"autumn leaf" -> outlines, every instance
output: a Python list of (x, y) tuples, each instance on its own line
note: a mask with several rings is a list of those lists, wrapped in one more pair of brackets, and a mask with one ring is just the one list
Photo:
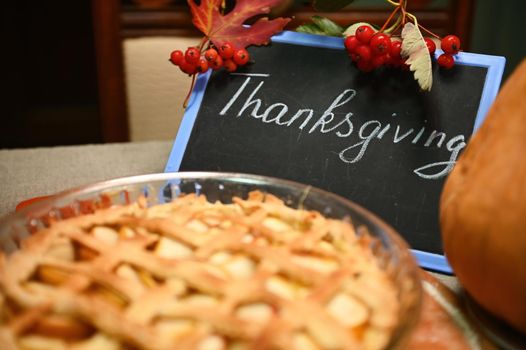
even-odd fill
[(244, 25), (247, 20), (255, 16), (269, 13), (272, 6), (279, 4), (282, 0), (237, 0), (234, 8), (228, 13), (224, 15), (221, 13), (220, 8), (223, 0), (201, 0), (199, 5), (193, 0), (188, 0), (192, 15), (192, 21), (195, 26), (206, 35), (211, 42), (217, 47), (221, 46), (224, 42), (230, 42), (235, 48), (244, 48), (250, 45), (259, 45), (268, 43), (271, 36), (283, 30), (284, 26), (291, 20), (288, 18), (279, 18), (271, 20), (267, 18), (260, 18), (256, 22), (249, 26)]
[(402, 38), (402, 47), (401, 54), (403, 57), (407, 57), (406, 63), (414, 73), (414, 76), (421, 88), (426, 91), (430, 91), (432, 86), (432, 67), (431, 58), (425, 41), (418, 27), (409, 22), (405, 24), (401, 34)]

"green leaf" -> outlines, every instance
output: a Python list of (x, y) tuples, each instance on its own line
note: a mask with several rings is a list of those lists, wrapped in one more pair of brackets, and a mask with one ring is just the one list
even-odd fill
[(347, 6), (353, 2), (355, 0), (315, 0), (313, 1), (314, 7), (315, 9), (319, 11), (336, 11), (341, 9)]
[(301, 32), (305, 33), (321, 35), (325, 35), (325, 34), (316, 24), (312, 23), (307, 23), (309, 24), (304, 24), (297, 27), (296, 30), (297, 32)]
[(312, 16), (312, 20), (326, 35), (333, 36), (342, 36), (343, 31), (344, 29), (336, 23), (329, 19), (324, 17), (318, 16)]

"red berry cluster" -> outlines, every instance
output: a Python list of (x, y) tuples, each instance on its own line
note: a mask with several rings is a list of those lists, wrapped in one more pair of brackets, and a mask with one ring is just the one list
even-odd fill
[[(401, 67), (407, 69), (408, 67), (401, 55), (401, 48), (402, 44), (400, 40), (392, 39), (388, 34), (381, 32), (377, 32), (370, 26), (364, 25), (357, 28), (354, 35), (349, 36), (345, 39), (344, 44), (347, 51), (353, 62), (355, 62), (359, 70), (365, 72), (369, 72), (383, 66)], [(460, 46), (460, 40), (455, 35), (449, 35), (442, 40), (441, 46), (445, 53), (440, 56), (437, 63), (444, 68), (451, 68), (454, 63), (454, 59), (452, 55), (458, 53)], [(436, 48), (436, 43), (430, 38), (426, 36), (425, 40), (429, 53), (433, 58)]]
[(170, 55), (170, 61), (175, 65), (179, 67), (182, 72), (191, 75), (198, 73), (204, 73), (209, 69), (218, 70), (224, 67), (227, 71), (232, 72), (237, 70), (238, 66), (246, 65), (249, 61), (250, 57), (248, 52), (245, 48), (235, 49), (233, 45), (227, 42), (216, 48), (212, 46), (202, 52), (198, 47), (189, 47), (184, 53), (180, 50), (173, 51)]
[(441, 40), (441, 49), (445, 52), (439, 56), (437, 60), (438, 64), (442, 67), (449, 69), (453, 67), (455, 62), (453, 55), (457, 54), (460, 50), (461, 44), (460, 40), (457, 36), (453, 35), (448, 35)]
[(398, 67), (405, 66), (404, 60), (401, 56), (401, 42), (397, 40), (391, 40), (390, 35), (380, 32), (376, 33), (370, 26), (364, 25), (357, 28), (354, 35), (349, 36), (345, 39), (344, 44), (348, 53), (359, 69), (364, 72), (369, 72), (379, 67), (388, 65)]

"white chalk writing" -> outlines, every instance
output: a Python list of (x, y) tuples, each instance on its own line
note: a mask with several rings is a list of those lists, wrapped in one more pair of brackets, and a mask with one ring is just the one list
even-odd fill
[[(371, 144), (392, 134), (392, 142), (399, 145), (410, 136), (415, 135), (410, 142), (415, 145), (422, 139), (422, 146), (427, 148), (432, 147), (441, 148), (445, 143), (445, 148), (449, 153), (449, 159), (425, 164), (412, 171), (421, 178), (430, 180), (443, 178), (451, 171), (461, 150), (466, 146), (464, 135), (455, 135), (446, 142), (448, 136), (444, 131), (430, 130), (425, 126), (421, 127), (416, 134), (414, 129), (402, 130), (402, 126), (398, 124), (387, 123), (374, 119), (369, 120), (360, 125), (356, 132), (357, 140), (352, 140), (355, 124), (352, 112), (343, 113), (336, 110), (341, 107), (350, 104), (357, 94), (355, 89), (346, 89), (336, 96), (318, 118), (315, 109), (307, 108), (290, 111), (289, 106), (282, 102), (274, 103), (265, 108), (265, 103), (257, 96), (270, 75), (265, 73), (234, 73), (246, 77), (241, 85), (219, 113), (220, 116), (226, 116), (238, 100), (242, 103), (242, 107), (232, 112), (237, 119), (247, 115), (268, 124), (272, 123), (284, 127), (296, 127), (301, 130), (307, 128), (309, 134), (317, 133), (332, 134), (340, 138), (347, 138), (351, 139), (351, 144), (338, 152), (339, 159), (346, 163), (356, 163), (362, 160)], [(399, 120), (398, 113), (394, 112), (391, 115), (395, 121)], [(251, 84), (253, 78), (262, 80)], [(423, 136), (429, 132), (429, 136)]]

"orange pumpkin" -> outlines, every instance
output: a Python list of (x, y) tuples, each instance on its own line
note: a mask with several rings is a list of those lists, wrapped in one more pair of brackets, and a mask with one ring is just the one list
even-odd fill
[(445, 253), (460, 282), (474, 299), (483, 307), (521, 331), (526, 333), (526, 59), (516, 70), (503, 87), (483, 124), (472, 138), (446, 181), (441, 198), (440, 207), (440, 221)]

